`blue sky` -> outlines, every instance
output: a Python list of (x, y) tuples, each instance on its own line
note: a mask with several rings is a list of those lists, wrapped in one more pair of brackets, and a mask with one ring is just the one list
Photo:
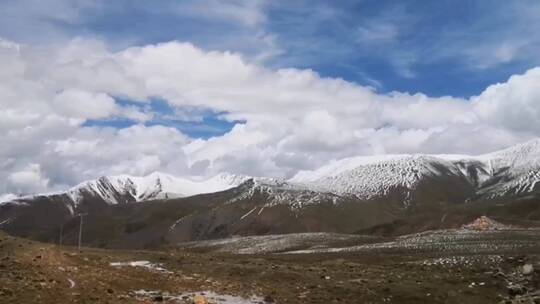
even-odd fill
[[(538, 8), (538, 1), (491, 1), (487, 0), (467, 1), (389, 1), (371, 0), (327, 1), (210, 1), (186, 1), (164, 0), (158, 1), (118, 0), (83, 5), (86, 1), (75, 1), (72, 10), (77, 9), (77, 15), (71, 20), (67, 11), (62, 16), (38, 7), (22, 16), (25, 25), (16, 30), (3, 27), (1, 31), (4, 37), (30, 41), (52, 37), (100, 37), (121, 48), (130, 45), (141, 45), (175, 40), (191, 42), (205, 49), (236, 51), (255, 60), (262, 58), (266, 66), (310, 68), (324, 76), (337, 77), (373, 86), (382, 92), (394, 91), (422, 92), (432, 96), (448, 95), (466, 97), (480, 93), (488, 84), (505, 81), (512, 74), (522, 73), (539, 62), (538, 56), (531, 51), (538, 46), (540, 35), (536, 29)], [(50, 31), (51, 35), (36, 38), (37, 28)]]
[[(2, 27), (0, 32), (4, 37), (30, 41), (81, 36), (103, 38), (120, 48), (129, 45), (140, 45), (174, 40), (187, 41), (206, 49), (237, 51), (253, 59), (262, 58), (266, 66), (310, 68), (324, 76), (337, 77), (376, 87), (381, 92), (393, 91), (422, 92), (432, 96), (448, 95), (466, 97), (478, 94), (489, 84), (505, 81), (510, 75), (523, 72), (539, 62), (538, 56), (531, 51), (538, 46), (540, 38), (537, 29), (538, 1), (525, 1), (480, 0), (474, 1), (382, 1), (378, 0), (314, 1), (301, 0), (291, 1), (194, 1), (163, 0), (157, 1), (123, 0), (92, 3), (96, 1), (75, 1), (70, 9), (78, 12), (51, 12), (57, 0), (53, 0), (50, 8), (35, 7), (24, 14), (12, 14), (22, 25), (17, 29)], [(48, 35), (35, 36), (38, 31), (47, 31)]]
[[(191, 115), (189, 119), (180, 113), (163, 100), (152, 100), (148, 103), (137, 102), (116, 98), (116, 103), (121, 106), (128, 107), (133, 107), (145, 113), (151, 113), (152, 119), (141, 123), (146, 126), (157, 126), (155, 125), (170, 127), (177, 129), (193, 138), (209, 138), (223, 135), (229, 131), (238, 123), (245, 123), (241, 120), (227, 120), (222, 117), (225, 113), (218, 113), (210, 111), (200, 111), (192, 108), (190, 114), (197, 112), (195, 116)], [(129, 128), (142, 122), (126, 118), (116, 118), (114, 119), (93, 119), (87, 120), (83, 125), (87, 127), (102, 127)]]

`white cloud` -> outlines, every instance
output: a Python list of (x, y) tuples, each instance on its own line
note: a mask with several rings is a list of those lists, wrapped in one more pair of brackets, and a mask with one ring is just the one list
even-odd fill
[(77, 118), (88, 119), (94, 119), (107, 118), (117, 111), (117, 107), (113, 98), (103, 93), (93, 93), (79, 90), (69, 89), (63, 91), (55, 96), (53, 100), (53, 107), (58, 110), (59, 114)]
[[(0, 104), (0, 180), (0, 193), (18, 193), (60, 189), (84, 180), (107, 174), (146, 174), (157, 170), (179, 175), (208, 175), (223, 171), (255, 175), (290, 176), (302, 169), (312, 169), (334, 159), (363, 154), (433, 152), (479, 153), (504, 147), (535, 136), (540, 132), (540, 104), (539, 69), (533, 69), (522, 75), (512, 77), (508, 82), (488, 87), (482, 94), (469, 100), (451, 97), (432, 98), (425, 95), (404, 93), (378, 94), (373, 89), (339, 79), (325, 78), (310, 70), (292, 69), (272, 70), (247, 61), (238, 53), (205, 51), (187, 43), (174, 42), (130, 48), (112, 53), (101, 41), (77, 39), (64, 46), (52, 49), (41, 49), (5, 43), (0, 45)], [(230, 120), (245, 120), (225, 135), (204, 140), (189, 138), (176, 129), (160, 126), (137, 125), (123, 129), (84, 126), (84, 122), (90, 119), (127, 117), (139, 121), (152, 120), (153, 114), (136, 107), (119, 105), (111, 96), (117, 96), (143, 104), (153, 98), (163, 99), (178, 110), (177, 118), (186, 121), (200, 121), (203, 111), (224, 112), (223, 117)]]
[(12, 192), (23, 193), (27, 193), (31, 191), (45, 191), (48, 189), (48, 185), (49, 181), (46, 177), (42, 175), (41, 169), (39, 164), (29, 164), (27, 167), (20, 171), (13, 172), (8, 175), (7, 181), (11, 186), (14, 191)]
[(510, 130), (537, 133), (540, 129), (540, 68), (534, 68), (521, 75), (513, 75), (506, 83), (491, 85), (481, 94), (473, 99), (475, 111), (483, 121), (490, 124), (503, 127)]

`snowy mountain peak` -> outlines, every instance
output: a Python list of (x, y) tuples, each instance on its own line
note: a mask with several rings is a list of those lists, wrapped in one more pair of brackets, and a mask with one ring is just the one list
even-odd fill
[(242, 191), (235, 197), (229, 200), (225, 203), (229, 204), (252, 198), (256, 196), (264, 202), (263, 208), (279, 205), (286, 205), (293, 210), (299, 210), (305, 206), (317, 204), (324, 202), (331, 202), (336, 205), (342, 198), (337, 195), (332, 193), (320, 192), (311, 185), (297, 183), (277, 178), (255, 177), (247, 180), (241, 185)]
[(465, 182), (478, 189), (478, 193), (490, 197), (531, 192), (535, 190), (540, 178), (540, 138), (499, 151), (479, 156), (455, 155), (425, 155), (421, 154), (401, 155), (362, 156), (333, 161), (327, 165), (312, 171), (301, 171), (288, 181), (308, 185), (313, 189), (340, 194), (354, 195), (363, 199), (367, 199), (388, 195), (393, 189), (400, 189), (408, 193), (414, 191), (419, 184), (427, 180), (439, 177), (441, 181), (447, 183), (451, 180), (461, 184)]
[(159, 172), (155, 172), (142, 177), (128, 175), (106, 176), (101, 177), (95, 180), (84, 182), (70, 189), (66, 193), (77, 206), (84, 198), (89, 196), (98, 197), (110, 204), (118, 204), (151, 200), (175, 198), (207, 193), (222, 191), (237, 186), (250, 177), (226, 174), (220, 174), (209, 179), (192, 179), (175, 177), (169, 174)]
[(480, 156), (479, 158), (485, 161), (488, 161), (498, 168), (515, 167), (537, 167), (540, 163), (540, 139), (535, 139), (522, 144), (521, 144), (499, 151)]
[(540, 190), (537, 186), (540, 181), (540, 139), (536, 139), (499, 151), (479, 156), (477, 159), (484, 162), (492, 176), (497, 182), (483, 191), (488, 192), (493, 196), (500, 196), (510, 194), (528, 193), (536, 190)]
[[(540, 181), (540, 138), (504, 150), (479, 156), (406, 154), (396, 155), (364, 156), (352, 157), (333, 161), (315, 170), (299, 172), (289, 180), (261, 177), (254, 177), (222, 173), (210, 178), (196, 177), (188, 178), (176, 177), (166, 173), (156, 172), (141, 177), (128, 175), (106, 176), (79, 184), (65, 192), (44, 194), (39, 196), (67, 195), (74, 208), (85, 198), (98, 198), (108, 204), (116, 204), (182, 197), (222, 191), (235, 187), (251, 180), (245, 187), (247, 195), (262, 193), (274, 202), (283, 203), (287, 200), (300, 203), (316, 201), (311, 198), (329, 195), (334, 196), (354, 196), (363, 200), (388, 196), (401, 200), (405, 205), (414, 200), (414, 195), (419, 188), (429, 189), (430, 193), (452, 191), (459, 188), (463, 191), (463, 196), (480, 196), (488, 198), (532, 192), (540, 189), (537, 185)], [(32, 197), (14, 198), (14, 201), (23, 201)], [(6, 196), (3, 200), (13, 198)]]
[(369, 199), (373, 197), (387, 195), (392, 189), (401, 188), (412, 191), (426, 177), (438, 176), (449, 173), (459, 176), (461, 171), (449, 160), (457, 157), (439, 157), (420, 154), (416, 155), (387, 155), (376, 157), (371, 156), (350, 158), (334, 162), (329, 165), (314, 171), (302, 171), (289, 181), (310, 185), (316, 190), (340, 194), (351, 194), (363, 199)]

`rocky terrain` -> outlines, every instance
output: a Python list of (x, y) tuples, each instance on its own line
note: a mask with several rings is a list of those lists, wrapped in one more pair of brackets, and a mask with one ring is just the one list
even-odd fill
[[(238, 255), (219, 250), (198, 248), (169, 248), (158, 251), (110, 250), (86, 248), (80, 253), (74, 248), (35, 242), (0, 234), (0, 303), (196, 303), (232, 304), (265, 303), (538, 303), (540, 299), (540, 252), (537, 247), (515, 247), (499, 252), (493, 247), (491, 251), (458, 253), (431, 246), (421, 251), (412, 251), (399, 243), (392, 251), (373, 250), (322, 252), (316, 250), (290, 253), (251, 252)], [(293, 236), (291, 241), (299, 248), (308, 248), (365, 243), (368, 238), (332, 237), (333, 243), (321, 241), (329, 236), (311, 236)], [(468, 245), (469, 239), (455, 241)], [(477, 231), (479, 240), (484, 231)], [(308, 237), (308, 242), (297, 242)]]

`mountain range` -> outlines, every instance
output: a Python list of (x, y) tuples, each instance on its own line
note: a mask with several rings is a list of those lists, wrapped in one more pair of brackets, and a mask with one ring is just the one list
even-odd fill
[(302, 232), (335, 232), (381, 234), (399, 234), (436, 228), (457, 226), (485, 214), (528, 225), (540, 218), (538, 195), (540, 176), (540, 138), (504, 150), (478, 156), (454, 155), (400, 155), (360, 156), (334, 161), (313, 171), (302, 171), (289, 179), (221, 174), (211, 178), (194, 180), (156, 172), (142, 178), (127, 175), (102, 177), (82, 183), (64, 192), (19, 197), (0, 203), (0, 228), (14, 234), (53, 242), (62, 231), (65, 242), (75, 242), (78, 212), (87, 214), (86, 241), (92, 245), (107, 247), (129, 247), (146, 248), (174, 244), (179, 242), (239, 235), (254, 235)]

